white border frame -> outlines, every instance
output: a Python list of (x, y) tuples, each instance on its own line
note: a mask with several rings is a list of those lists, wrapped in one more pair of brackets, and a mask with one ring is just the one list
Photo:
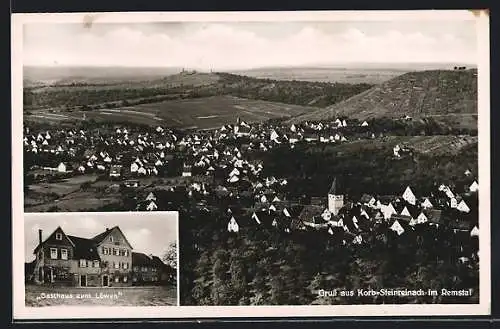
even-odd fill
[[(12, 14), (12, 21), (12, 188), (13, 202), (12, 206), (13, 266), (13, 320), (23, 320), (64, 319), (73, 320), (89, 318), (113, 319), (126, 318), (168, 318), (251, 317), (306, 317), (377, 316), (422, 316), (439, 315), (444, 316), (489, 315), (491, 310), (490, 235), (490, 110), (489, 97), (490, 93), (489, 78), (489, 19), (487, 11), (449, 10), (422, 10), (418, 11), (343, 11), (331, 12), (327, 11), (279, 12), (192, 12), (146, 13), (134, 12), (122, 13)], [(23, 78), (22, 57), (23, 23), (81, 23), (89, 20), (93, 22), (105, 23), (134, 23), (158, 21), (203, 21), (207, 22), (227, 21), (375, 21), (416, 20), (420, 21), (435, 20), (439, 21), (454, 20), (476, 20), (478, 37), (478, 126), (479, 156), (478, 160), (480, 188), (479, 192), (480, 204), (480, 304), (471, 304), (363, 305), (301, 306), (211, 306), (127, 307), (125, 313), (123, 307), (49, 307), (33, 308), (24, 306), (24, 250), (24, 221), (22, 141), (22, 98)], [(180, 293), (180, 280), (178, 267), (178, 300)]]

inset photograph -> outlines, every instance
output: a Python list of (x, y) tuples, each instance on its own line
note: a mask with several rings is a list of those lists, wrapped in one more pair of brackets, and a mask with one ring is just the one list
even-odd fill
[(178, 216), (176, 212), (134, 213), (37, 213), (25, 215), (25, 306), (32, 307), (63, 305), (132, 306), (159, 306), (178, 305), (177, 290), (177, 271), (178, 265), (177, 248)]

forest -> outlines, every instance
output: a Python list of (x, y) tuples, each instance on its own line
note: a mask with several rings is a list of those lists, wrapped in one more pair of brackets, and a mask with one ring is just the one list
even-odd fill
[[(184, 212), (180, 214), (181, 305), (288, 305), (321, 304), (380, 304), (433, 303), (477, 303), (478, 274), (477, 263), (462, 264), (458, 259), (459, 249), (477, 251), (477, 239), (466, 239), (461, 242), (451, 230), (420, 228), (399, 236), (383, 224), (374, 227), (374, 233), (367, 237), (362, 245), (342, 244), (342, 239), (336, 239), (323, 232), (294, 231), (288, 234), (277, 230), (267, 230), (256, 225), (236, 234), (225, 231), (224, 227), (228, 220), (226, 214)], [(333, 290), (354, 290), (359, 289), (399, 288), (404, 289), (476, 289), (471, 297), (416, 296), (412, 297), (320, 297), (317, 293), (318, 289)]]
[(284, 177), (290, 182), (288, 191), (291, 196), (298, 197), (305, 195), (325, 195), (334, 176), (342, 176), (344, 192), (356, 199), (365, 193), (384, 195), (400, 195), (406, 186), (410, 185), (418, 195), (428, 195), (441, 184), (448, 184), (455, 187), (459, 191), (464, 191), (465, 185), (471, 183), (463, 174), (467, 169), (477, 173), (477, 143), (466, 146), (456, 154), (424, 154), (415, 152), (396, 160), (392, 157), (392, 149), (380, 143), (369, 148), (357, 147), (352, 147), (348, 144), (340, 150), (339, 146), (325, 145), (299, 145), (293, 149), (286, 147), (275, 148), (272, 152), (260, 152), (252, 156), (264, 161), (264, 175), (269, 176)]

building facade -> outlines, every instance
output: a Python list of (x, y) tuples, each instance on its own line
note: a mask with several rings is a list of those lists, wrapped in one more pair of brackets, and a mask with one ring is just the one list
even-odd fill
[[(26, 273), (26, 277), (32, 277), (35, 284), (42, 284), (87, 287), (105, 287), (132, 286), (134, 276), (133, 268), (142, 264), (134, 264), (133, 249), (120, 228), (116, 226), (89, 239), (68, 235), (59, 227), (44, 240), (42, 238), (42, 231), (39, 229), (39, 243), (34, 252), (36, 258), (29, 268), (34, 273)], [(163, 269), (154, 260), (150, 262), (158, 269), (158, 282), (160, 282)], [(146, 280), (134, 280), (142, 282)]]
[(133, 266), (132, 271), (132, 280), (134, 285), (149, 285), (162, 284), (167, 282), (171, 282), (175, 274), (173, 269), (166, 265), (161, 259), (156, 256), (133, 252), (132, 255)]

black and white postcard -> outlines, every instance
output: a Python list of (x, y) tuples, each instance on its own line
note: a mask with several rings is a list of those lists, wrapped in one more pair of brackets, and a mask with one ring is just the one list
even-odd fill
[[(24, 267), (24, 275), (14, 275), (14, 311), (20, 318), (83, 317), (147, 317), (163, 318), (214, 317), (426, 315), (481, 315), (490, 313), (489, 18), (485, 11), (430, 11), (113, 13), (13, 15), (13, 173), (14, 213), (13, 226), (15, 271)], [(46, 312), (53, 307), (76, 305), (73, 315)], [(125, 312), (110, 306), (132, 306)]]

